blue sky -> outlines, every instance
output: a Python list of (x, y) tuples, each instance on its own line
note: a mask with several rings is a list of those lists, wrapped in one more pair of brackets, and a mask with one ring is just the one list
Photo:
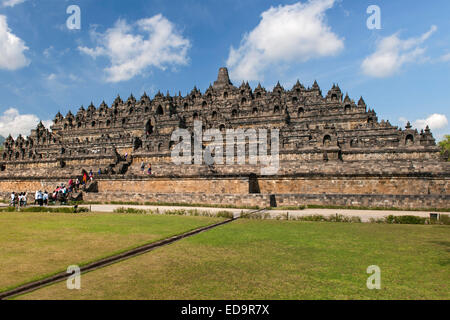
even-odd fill
[[(253, 89), (259, 81), (269, 90), (279, 81), (288, 90), (298, 78), (307, 87), (317, 80), (324, 95), (335, 82), (356, 101), (362, 95), (369, 107), (376, 110), (380, 119), (388, 119), (392, 124), (403, 125), (406, 119), (420, 129), (428, 123), (438, 139), (449, 133), (450, 35), (450, 1), (364, 0), (241, 1), (235, 0), (142, 0), (120, 1), (94, 0), (0, 0), (0, 134), (27, 134), (40, 118), (48, 123), (59, 110), (65, 114), (93, 101), (97, 107), (103, 99), (110, 105), (118, 93), (125, 99), (132, 93), (139, 98), (144, 91), (153, 96), (157, 91), (187, 94), (195, 85), (203, 91), (215, 80), (219, 66), (228, 66), (235, 86), (248, 79)], [(69, 30), (65, 23), (70, 16), (65, 10), (71, 5), (78, 5), (81, 11), (81, 30)], [(368, 29), (366, 22), (370, 15), (366, 11), (369, 5), (378, 5), (381, 11), (381, 29)]]

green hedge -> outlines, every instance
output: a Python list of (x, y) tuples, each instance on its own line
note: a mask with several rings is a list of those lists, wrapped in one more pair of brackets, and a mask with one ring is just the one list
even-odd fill
[(389, 216), (385, 218), (385, 222), (389, 224), (425, 224), (427, 220), (427, 218), (423, 218), (421, 217), (408, 215), (406, 216), (397, 216), (389, 215)]
[(80, 207), (76, 208), (72, 207), (61, 207), (57, 208), (47, 207), (27, 207), (23, 208), (11, 207), (8, 207), (4, 208), (0, 208), (0, 212), (39, 212), (60, 213), (72, 213), (89, 212), (89, 209), (84, 207)]
[(155, 214), (174, 215), (197, 216), (220, 217), (229, 219), (233, 219), (233, 213), (226, 211), (220, 211), (216, 213), (212, 212), (195, 210), (177, 209), (164, 211), (160, 212), (159, 210), (150, 210), (131, 208), (126, 208), (122, 207), (114, 210), (114, 213), (137, 214)]

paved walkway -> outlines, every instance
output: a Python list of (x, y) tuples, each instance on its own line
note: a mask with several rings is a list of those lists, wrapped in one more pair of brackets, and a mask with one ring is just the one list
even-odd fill
[(340, 209), (306, 209), (302, 210), (272, 210), (268, 211), (274, 218), (278, 216), (284, 217), (288, 212), (290, 216), (305, 216), (318, 215), (327, 216), (339, 214), (347, 217), (351, 217), (356, 216), (361, 218), (362, 222), (369, 222), (371, 218), (376, 219), (382, 218), (390, 215), (397, 216), (414, 215), (412, 216), (429, 217), (431, 212), (431, 211), (426, 212), (424, 211), (408, 211), (374, 210), (362, 210)]
[[(380, 210), (361, 210), (339, 209), (306, 209), (302, 210), (263, 210), (260, 214), (269, 213), (272, 218), (280, 217), (282, 219), (286, 217), (287, 213), (292, 217), (318, 215), (328, 216), (338, 214), (348, 217), (357, 216), (361, 218), (362, 222), (369, 222), (371, 218), (376, 219), (382, 218), (390, 215), (397, 216), (414, 215), (412, 216), (429, 217), (431, 212), (432, 211), (402, 211)], [(80, 205), (80, 207), (85, 207), (90, 208), (92, 212), (114, 212), (115, 209), (122, 208), (134, 208), (136, 209), (158, 211), (162, 213), (172, 210), (195, 210), (203, 212), (208, 212), (213, 214), (222, 211), (232, 212), (234, 217), (239, 217), (243, 213), (251, 212), (256, 210), (246, 209), (225, 208), (205, 207), (195, 207), (173, 206), (141, 205), (125, 205), (97, 204), (91, 205)], [(0, 204), (0, 208), (8, 205), (6, 204)]]
[(168, 206), (146, 205), (119, 205), (103, 204), (98, 205), (80, 205), (80, 207), (86, 207), (90, 208), (92, 212), (112, 212), (119, 208), (131, 208), (143, 210), (150, 210), (155, 211), (157, 210), (162, 213), (167, 211), (176, 210), (195, 210), (203, 212), (216, 213), (223, 211), (231, 212), (235, 217), (239, 217), (242, 212), (255, 211), (247, 209), (223, 208), (201, 207), (177, 206)]
[[(424, 217), (429, 217), (431, 212), (423, 211), (402, 211), (380, 210), (362, 210), (340, 209), (306, 209), (302, 210), (266, 210), (263, 212), (268, 212), (272, 218), (276, 218), (278, 216), (284, 218), (288, 212), (290, 217), (318, 215), (328, 216), (337, 214), (349, 217), (356, 216), (360, 217), (363, 222), (369, 222), (371, 218), (376, 219), (382, 218), (390, 215), (401, 216), (410, 215)], [(166, 206), (152, 206), (130, 205), (90, 205), (92, 212), (111, 212), (120, 207), (142, 209), (163, 212), (171, 210), (179, 210), (183, 209), (188, 210), (196, 210), (205, 212), (216, 213), (220, 211), (225, 211), (232, 212), (235, 217), (239, 217), (241, 213), (247, 213), (255, 210), (243, 209), (217, 208), (201, 207)], [(89, 207), (89, 205), (81, 205), (85, 207)]]

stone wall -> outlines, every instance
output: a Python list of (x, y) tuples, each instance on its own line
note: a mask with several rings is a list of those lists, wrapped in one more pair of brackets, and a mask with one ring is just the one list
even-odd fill
[[(276, 204), (278, 206), (298, 206), (307, 204), (352, 206), (414, 208), (450, 208), (449, 179), (401, 178), (354, 178), (350, 179), (336, 178), (312, 178), (308, 179), (295, 177), (280, 179), (257, 179), (257, 187), (255, 187), (255, 180), (247, 177), (186, 178), (182, 179), (178, 178), (136, 177), (130, 180), (125, 177), (117, 178), (98, 179), (98, 185), (99, 193), (83, 193), (84, 200), (103, 202), (114, 201), (194, 203), (265, 207)], [(55, 186), (67, 180), (28, 178), (30, 179), (0, 179), (0, 193), (4, 199), (9, 199), (10, 191), (33, 193), (37, 190), (52, 192)], [(260, 193), (251, 194), (251, 191)]]
[(197, 193), (218, 194), (219, 196), (222, 194), (248, 194), (249, 188), (248, 178), (225, 178), (221, 179), (201, 178), (189, 178), (185, 179), (171, 178), (159, 178), (128, 180), (123, 179), (109, 180), (98, 179), (98, 185), (99, 191), (113, 194), (122, 192), (151, 193)]
[[(342, 152), (343, 163), (323, 162), (324, 155), (323, 151), (315, 149), (303, 150), (300, 154), (294, 150), (287, 150), (281, 151), (279, 156), (282, 171), (285, 167), (291, 171), (309, 166), (315, 170), (325, 167), (348, 167), (347, 172), (354, 172), (355, 166), (351, 163), (357, 163), (356, 167), (362, 164), (367, 167), (375, 165), (379, 167), (385, 165), (392, 166), (393, 171), (399, 171), (406, 165), (426, 164), (426, 166), (435, 165), (434, 172), (438, 172), (439, 161), (440, 151), (424, 149), (420, 151), (412, 150), (369, 150), (365, 149), (346, 151)], [(104, 168), (114, 162), (114, 156), (101, 153), (97, 155), (77, 156), (66, 156), (51, 160), (47, 159), (33, 161), (29, 160), (21, 160), (13, 162), (3, 163), (4, 170), (0, 172), (0, 176), (22, 176), (26, 173), (33, 176), (61, 176), (62, 171), (66, 174), (78, 175), (81, 169), (90, 170), (97, 172), (99, 168)], [(129, 155), (133, 154), (131, 173), (138, 173), (142, 162), (166, 168), (172, 172), (176, 172), (178, 166), (174, 165), (168, 152), (161, 153), (156, 156), (139, 152), (134, 152), (130, 149), (118, 150), (122, 156), (126, 151)], [(250, 173), (253, 166), (239, 166), (226, 166), (243, 173)], [(224, 173), (230, 173), (230, 168), (223, 168)], [(60, 160), (64, 161), (65, 166), (61, 169)], [(195, 170), (196, 166), (190, 166), (189, 171)], [(245, 159), (248, 165), (248, 153)], [(414, 161), (421, 158), (421, 161)]]
[(378, 194), (277, 194), (275, 197), (277, 206), (314, 205), (343, 206), (353, 207), (392, 208), (412, 209), (429, 208), (437, 208), (446, 209), (450, 208), (450, 195), (400, 195)]
[[(126, 176), (97, 179), (99, 192), (175, 193), (235, 194), (245, 195), (250, 193), (275, 194), (360, 194), (373, 195), (377, 194), (398, 195), (450, 195), (450, 179), (443, 177), (359, 177), (325, 176), (297, 177), (293, 176), (283, 177), (252, 177), (252, 185), (250, 189), (250, 176), (246, 176), (176, 177), (149, 177), (142, 175), (130, 179)], [(53, 179), (42, 178), (16, 178), (8, 179), (0, 178), (0, 192), (23, 191), (33, 192), (40, 189), (51, 191), (59, 184), (68, 182), (69, 178)]]
[(323, 193), (332, 194), (366, 194), (370, 195), (377, 194), (404, 195), (413, 195), (443, 194), (450, 195), (450, 179), (440, 179), (413, 177), (357, 177), (349, 178), (335, 177), (325, 178), (315, 177), (301, 178), (286, 178), (280, 179), (262, 178), (258, 179), (259, 188), (261, 193), (305, 194), (319, 194)]
[(13, 180), (0, 180), (0, 193), (9, 195), (12, 192), (34, 192), (38, 190), (52, 192), (56, 186), (61, 184), (62, 181), (58, 180), (46, 179), (15, 179)]
[[(107, 173), (94, 178), (99, 182), (99, 194), (85, 194), (102, 202), (114, 197), (123, 201), (159, 199), (164, 202), (213, 203), (267, 206), (273, 200), (283, 205), (300, 205), (310, 202), (314, 204), (333, 205), (398, 206), (402, 207), (449, 206), (450, 163), (441, 161), (438, 147), (429, 128), (419, 132), (408, 123), (404, 130), (392, 125), (387, 121), (379, 121), (375, 111), (368, 108), (362, 97), (357, 103), (335, 85), (324, 95), (316, 82), (309, 89), (298, 82), (289, 90), (278, 84), (270, 91), (259, 86), (253, 89), (247, 83), (237, 87), (230, 82), (226, 68), (221, 68), (214, 84), (203, 93), (195, 87), (187, 96), (172, 96), (159, 93), (152, 99), (145, 94), (139, 100), (131, 95), (125, 102), (118, 96), (109, 107), (104, 101), (98, 108), (92, 104), (86, 110), (82, 106), (74, 115), (70, 110), (66, 116), (57, 113), (50, 131), (41, 123), (26, 137), (7, 137), (0, 155), (0, 193), (43, 190), (52, 191), (56, 185), (80, 176), (83, 170)], [(275, 176), (262, 176), (260, 165), (241, 164), (213, 165), (173, 165), (170, 152), (175, 148), (170, 136), (175, 129), (184, 128), (193, 134), (199, 120), (203, 123), (194, 137), (208, 129), (218, 129), (225, 133), (230, 129), (250, 129), (279, 130), (280, 169)], [(147, 176), (141, 169), (141, 163), (152, 164), (152, 176)]]
[(170, 193), (133, 193), (120, 192), (118, 193), (93, 193), (85, 194), (84, 200), (89, 201), (101, 202), (120, 201), (128, 202), (128, 201), (144, 203), (150, 202), (198, 204), (248, 206), (269, 207), (275, 203), (277, 207), (285, 206), (321, 205), (328, 206), (369, 207), (414, 209), (423, 208), (450, 208), (450, 196), (446, 195), (372, 195), (350, 194), (336, 194), (332, 195), (320, 194), (305, 194), (301, 195), (297, 194), (247, 194), (243, 195), (229, 194)]

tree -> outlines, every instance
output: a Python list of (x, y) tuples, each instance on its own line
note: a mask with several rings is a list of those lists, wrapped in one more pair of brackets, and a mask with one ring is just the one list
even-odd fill
[(443, 140), (439, 142), (439, 145), (441, 149), (441, 153), (447, 155), (447, 160), (450, 161), (450, 157), (448, 157), (450, 154), (450, 135), (445, 135)]

